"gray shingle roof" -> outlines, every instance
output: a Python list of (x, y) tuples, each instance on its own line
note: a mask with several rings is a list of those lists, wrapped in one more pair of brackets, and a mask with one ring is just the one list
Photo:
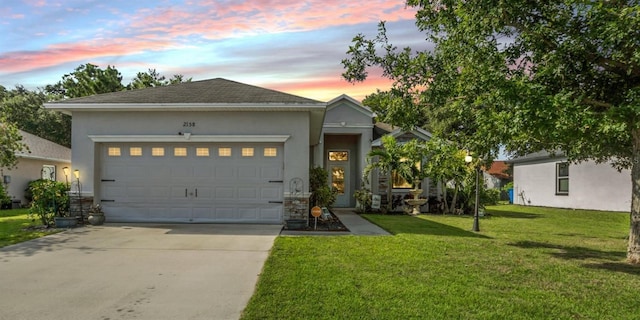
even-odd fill
[(34, 135), (20, 130), (20, 134), (22, 135), (22, 142), (28, 146), (29, 151), (19, 152), (15, 154), (19, 157), (42, 159), (56, 161), (67, 162), (71, 163), (71, 149)]
[(238, 103), (257, 104), (282, 103), (287, 104), (316, 104), (318, 101), (289, 94), (220, 78), (189, 82), (172, 85), (101, 94), (59, 101), (56, 103), (73, 104), (152, 104), (158, 103), (169, 104), (209, 103), (214, 104), (234, 104)]

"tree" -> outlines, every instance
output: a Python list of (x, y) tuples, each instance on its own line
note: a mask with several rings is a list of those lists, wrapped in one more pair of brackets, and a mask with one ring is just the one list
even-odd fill
[(16, 126), (3, 118), (0, 118), (0, 169), (6, 168), (11, 169), (15, 168), (18, 160), (16, 154), (17, 152), (28, 151), (28, 147), (22, 142), (22, 138)]
[[(408, 0), (407, 5), (417, 8), (416, 25), (435, 46), (432, 50), (413, 51), (409, 48), (400, 50), (389, 42), (384, 23), (380, 24), (378, 36), (370, 39), (358, 34), (348, 52), (349, 57), (343, 61), (346, 70), (343, 76), (350, 81), (361, 81), (367, 77), (367, 67), (381, 66), (384, 76), (394, 80), (393, 88), (383, 93), (411, 103), (404, 106), (410, 112), (416, 107), (425, 110), (431, 123), (431, 130), (481, 157), (495, 157), (501, 145), (516, 155), (545, 150), (562, 152), (572, 161), (593, 160), (597, 162), (612, 161), (617, 168), (631, 168), (632, 198), (627, 258), (630, 263), (640, 264), (640, 91), (640, 6), (634, 1), (527, 1), (523, 0), (455, 1), (450, 0), (428, 1)], [(395, 112), (385, 121), (398, 125), (393, 121)]]
[(93, 64), (88, 63), (77, 67), (71, 74), (65, 74), (59, 82), (54, 85), (48, 85), (44, 88), (48, 93), (56, 95), (62, 98), (73, 98), (105, 93), (120, 91), (125, 89), (121, 82), (123, 77), (115, 67), (108, 66), (104, 70)]
[(71, 117), (61, 113), (45, 109), (43, 103), (51, 99), (42, 91), (32, 91), (28, 90), (22, 86), (18, 85), (15, 89), (7, 91), (6, 88), (0, 98), (0, 113), (9, 122), (15, 124), (18, 129), (22, 130), (65, 146), (70, 147), (71, 137)]
[(136, 89), (140, 89), (150, 87), (154, 87), (163, 86), (191, 81), (191, 78), (185, 80), (183, 75), (179, 74), (174, 75), (171, 79), (167, 80), (165, 76), (160, 75), (155, 69), (148, 69), (148, 72), (138, 72), (136, 76), (128, 86), (127, 84), (127, 89), (131, 90)]

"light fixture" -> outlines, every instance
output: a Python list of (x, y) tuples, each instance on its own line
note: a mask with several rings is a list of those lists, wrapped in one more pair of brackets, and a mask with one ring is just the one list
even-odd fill
[(465, 157), (465, 163), (467, 163), (467, 164), (472, 162), (473, 159), (471, 155), (467, 154)]
[(73, 172), (76, 179), (79, 179), (80, 173), (79, 175), (79, 170), (77, 169), (75, 170), (73, 171), (75, 172)]
[(65, 176), (67, 176), (70, 174), (70, 170), (69, 167), (63, 167), (62, 170), (63, 168), (63, 172)]

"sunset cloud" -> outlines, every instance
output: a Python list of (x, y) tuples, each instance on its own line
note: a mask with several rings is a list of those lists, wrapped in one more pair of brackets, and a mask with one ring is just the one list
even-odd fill
[(166, 75), (182, 74), (195, 80), (217, 77), (223, 77), (326, 101), (345, 92), (359, 99), (379, 88), (388, 88), (389, 82), (374, 74), (366, 83), (352, 85), (341, 79), (342, 67), (340, 63), (353, 37), (359, 33), (375, 34), (377, 23), (382, 20), (389, 21), (389, 32), (395, 36), (399, 46), (425, 46), (424, 37), (417, 33), (413, 24), (415, 10), (407, 9), (402, 1), (378, 0), (363, 2), (346, 2), (342, 0), (312, 0), (308, 1), (274, 0), (241, 1), (233, 0), (177, 1), (161, 1), (143, 0), (124, 2), (98, 2), (79, 0), (26, 0), (10, 2), (8, 7), (0, 8), (0, 31), (4, 36), (0, 40), (0, 86), (20, 84), (36, 87), (54, 83), (79, 65), (90, 62), (103, 67), (114, 65), (128, 82), (138, 72), (153, 68)]

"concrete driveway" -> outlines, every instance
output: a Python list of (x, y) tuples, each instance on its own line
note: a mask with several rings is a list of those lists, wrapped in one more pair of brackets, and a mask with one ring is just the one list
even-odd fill
[(257, 225), (191, 224), (177, 225), (109, 224), (102, 226), (87, 226), (0, 249), (0, 319), (99, 319), (104, 320), (127, 319), (238, 319), (254, 290), (257, 279), (281, 226), (277, 225)]

